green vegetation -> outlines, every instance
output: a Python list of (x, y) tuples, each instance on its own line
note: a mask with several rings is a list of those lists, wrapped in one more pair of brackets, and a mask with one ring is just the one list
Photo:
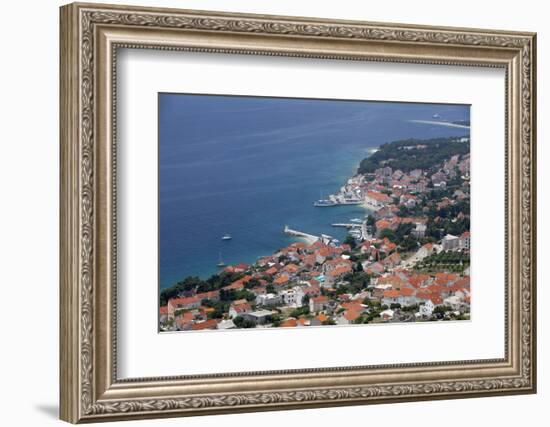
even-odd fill
[(367, 273), (361, 272), (353, 272), (346, 274), (343, 278), (344, 283), (339, 285), (336, 293), (339, 295), (341, 294), (348, 293), (352, 294), (359, 293), (363, 289), (367, 287), (370, 283), (370, 277)]
[(429, 170), (433, 165), (444, 161), (457, 154), (468, 154), (470, 150), (470, 146), (469, 142), (458, 142), (456, 137), (449, 138), (439, 138), (427, 140), (410, 139), (391, 142), (381, 145), (378, 151), (370, 156), (362, 160), (358, 169), (358, 173), (362, 174), (373, 173), (377, 169), (383, 166), (389, 166), (396, 171), (398, 169), (404, 172), (408, 172), (415, 169), (420, 169)]
[(255, 328), (256, 326), (255, 322), (243, 318), (239, 316), (233, 319), (233, 322), (237, 328)]
[(443, 305), (434, 307), (433, 314), (444, 314), (448, 312), (453, 311), (453, 308), (449, 306)]
[(355, 239), (352, 235), (348, 234), (345, 239), (344, 242), (344, 244), (348, 244), (351, 248), (352, 250), (356, 248), (357, 244), (357, 243)]
[(170, 287), (162, 290), (160, 294), (160, 306), (166, 305), (169, 299), (178, 297), (194, 290), (198, 293), (206, 292), (220, 289), (245, 276), (241, 273), (230, 273), (224, 272), (222, 273), (213, 275), (205, 281), (195, 276), (190, 276)]
[(387, 228), (380, 230), (379, 237), (381, 239), (388, 238), (391, 242), (395, 242), (394, 243), (398, 241), (398, 238), (395, 232), (392, 230), (388, 228)]
[(255, 300), (255, 294), (245, 289), (239, 290), (229, 289), (231, 290), (226, 290), (222, 289), (220, 292), (220, 301), (232, 301), (242, 299), (246, 299), (247, 301), (251, 301)]
[(443, 251), (437, 254), (433, 254), (425, 258), (420, 262), (416, 264), (415, 269), (420, 270), (428, 271), (428, 272), (445, 270), (455, 272), (462, 272), (470, 265), (470, 258), (469, 254), (458, 251)]
[(208, 319), (215, 318), (222, 318), (224, 314), (228, 312), (230, 305), (230, 303), (226, 301), (215, 301), (206, 299), (202, 301), (202, 305), (206, 307), (210, 307), (216, 309), (212, 312), (208, 313)]
[(309, 306), (303, 306), (295, 309), (291, 312), (289, 317), (293, 317), (297, 318), (303, 315), (308, 315), (310, 312)]

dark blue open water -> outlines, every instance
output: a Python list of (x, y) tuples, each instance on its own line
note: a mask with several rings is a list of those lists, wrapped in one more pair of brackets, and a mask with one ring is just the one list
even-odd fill
[[(320, 197), (336, 191), (356, 169), (360, 160), (367, 155), (369, 149), (397, 139), (468, 135), (468, 130), (428, 124), (412, 123), (408, 120), (432, 120), (436, 112), (446, 121), (469, 120), (469, 106), (402, 103), (395, 103), (169, 94), (159, 94), (160, 287), (166, 287), (189, 275), (198, 275), (204, 278), (216, 272), (219, 253), (227, 264), (251, 262), (293, 241), (281, 232), (285, 225), (314, 234), (324, 233), (343, 239), (347, 231), (330, 227), (332, 222), (345, 222), (365, 214), (364, 208), (355, 206), (316, 208), (311, 204)], [(220, 239), (226, 233), (230, 233), (234, 239), (225, 242)]]

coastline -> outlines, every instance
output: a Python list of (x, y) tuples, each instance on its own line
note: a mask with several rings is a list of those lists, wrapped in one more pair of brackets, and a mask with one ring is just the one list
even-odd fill
[[(448, 145), (441, 145), (441, 139), (427, 140), (425, 144), (410, 145), (409, 140), (393, 142), (381, 148), (380, 155), (371, 157), (369, 164), (347, 180), (337, 192), (316, 203), (308, 204), (304, 197), (300, 204), (304, 216), (319, 216), (329, 221), (338, 217), (338, 206), (357, 206), (356, 214), (345, 221), (333, 222), (331, 226), (349, 230), (344, 242), (325, 234), (327, 223), (311, 228), (299, 221), (294, 221), (299, 230), (285, 225), (282, 231), (285, 235), (305, 243), (294, 242), (250, 264), (242, 262), (224, 267), (223, 273), (205, 280), (189, 277), (161, 294), (159, 305), (161, 331), (188, 331), (210, 329), (270, 328), (422, 321), (468, 320), (470, 316), (469, 145), (469, 138), (448, 138)], [(413, 154), (414, 162), (400, 169), (403, 161), (412, 162), (409, 150), (419, 150)], [(373, 217), (357, 213), (371, 210)]]
[(319, 238), (318, 237), (314, 238), (312, 237), (308, 237), (303, 236), (297, 238), (301, 240), (304, 242), (309, 245), (313, 244), (319, 240)]
[(373, 213), (381, 209), (383, 207), (373, 205), (367, 201), (365, 200), (361, 205), (364, 209), (368, 211), (369, 215), (371, 213)]

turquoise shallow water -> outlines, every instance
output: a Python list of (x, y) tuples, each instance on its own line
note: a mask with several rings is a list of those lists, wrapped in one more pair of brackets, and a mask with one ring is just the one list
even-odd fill
[[(468, 135), (468, 130), (415, 122), (409, 120), (433, 120), (432, 116), (437, 112), (443, 121), (469, 120), (469, 106), (452, 105), (311, 100), (272, 98), (161, 94), (159, 98), (159, 175), (160, 287), (166, 287), (189, 275), (197, 275), (204, 278), (216, 272), (220, 253), (225, 263), (251, 262), (290, 243), (293, 239), (281, 233), (285, 225), (314, 234), (326, 233), (341, 239), (345, 238), (346, 230), (330, 227), (332, 222), (345, 222), (365, 214), (365, 210), (357, 205), (317, 209), (311, 204), (320, 197), (336, 191), (356, 169), (360, 160), (368, 154), (369, 149), (397, 139)], [(234, 238), (228, 242), (220, 240), (226, 232)]]

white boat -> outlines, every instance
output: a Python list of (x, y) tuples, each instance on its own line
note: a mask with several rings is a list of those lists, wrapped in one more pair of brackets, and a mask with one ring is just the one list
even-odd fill
[(317, 207), (327, 207), (336, 206), (338, 203), (335, 202), (330, 200), (324, 199), (319, 199), (318, 201), (314, 202), (314, 206)]
[(227, 240), (231, 240), (232, 238), (232, 236), (230, 234), (226, 233), (222, 238), (222, 240), (226, 241)]

